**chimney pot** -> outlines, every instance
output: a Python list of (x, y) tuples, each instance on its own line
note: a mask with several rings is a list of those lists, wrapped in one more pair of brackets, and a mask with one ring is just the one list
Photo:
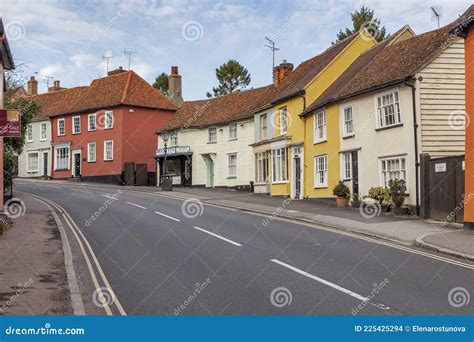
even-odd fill
[(171, 75), (178, 75), (178, 66), (171, 66)]
[(59, 80), (55, 80), (54, 83), (54, 87), (56, 88), (60, 88), (60, 81)]

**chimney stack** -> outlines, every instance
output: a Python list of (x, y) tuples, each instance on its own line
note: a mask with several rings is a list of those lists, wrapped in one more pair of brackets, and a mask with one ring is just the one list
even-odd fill
[(66, 88), (61, 87), (60, 85), (60, 81), (58, 80), (54, 80), (53, 85), (53, 86), (48, 88), (48, 92), (53, 92), (65, 89)]
[(169, 76), (169, 86), (168, 93), (170, 98), (179, 105), (183, 103), (184, 101), (182, 97), (182, 84), (181, 75), (179, 75), (178, 70), (178, 66), (171, 66), (171, 72)]
[(294, 67), (292, 63), (288, 63), (286, 62), (288, 61), (284, 60), (283, 61), (279, 66), (275, 66), (273, 69), (273, 82), (275, 86), (278, 86), (286, 76), (287, 76), (292, 72)]
[(27, 94), (33, 96), (38, 94), (38, 82), (35, 78), (35, 76), (31, 76), (27, 83)]

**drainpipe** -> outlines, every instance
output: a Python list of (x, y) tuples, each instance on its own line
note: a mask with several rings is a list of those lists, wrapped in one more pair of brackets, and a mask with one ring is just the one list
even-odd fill
[[(418, 127), (416, 109), (416, 87), (408, 82), (417, 80), (415, 77), (408, 77), (404, 80), (403, 84), (411, 88), (412, 90), (412, 100), (413, 112), (414, 134), (415, 160), (415, 172), (416, 194), (416, 213), (418, 217), (420, 214), (420, 210), (419, 177), (419, 168), (420, 164), (418, 158), (418, 136), (417, 131)], [(420, 82), (424, 79), (420, 76), (418, 79)]]

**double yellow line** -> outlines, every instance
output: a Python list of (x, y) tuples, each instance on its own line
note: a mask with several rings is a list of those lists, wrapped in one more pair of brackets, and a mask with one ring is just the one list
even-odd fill
[[(107, 314), (111, 316), (114, 315), (113, 311), (114, 305), (119, 314), (125, 316), (126, 313), (114, 292), (103, 271), (95, 254), (92, 249), (90, 244), (87, 239), (74, 221), (64, 208), (58, 204), (46, 198), (28, 193), (23, 193), (48, 204), (55, 209), (62, 215), (76, 239), (79, 245), (85, 260), (99, 298), (107, 298), (108, 296), (104, 294), (104, 289), (110, 294), (110, 298), (112, 298), (112, 304), (105, 301), (102, 303), (103, 307)], [(98, 277), (97, 277), (93, 266), (94, 264), (104, 286), (100, 286)]]

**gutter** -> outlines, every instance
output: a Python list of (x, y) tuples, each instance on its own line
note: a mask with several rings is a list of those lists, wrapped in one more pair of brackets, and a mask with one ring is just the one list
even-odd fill
[[(415, 158), (415, 172), (416, 194), (416, 213), (418, 217), (420, 214), (420, 210), (419, 177), (419, 171), (420, 163), (418, 159), (418, 136), (417, 131), (418, 127), (416, 109), (416, 87), (408, 82), (417, 80), (414, 76), (407, 76), (403, 82), (404, 85), (412, 89), (412, 96), (413, 116), (414, 130), (413, 132), (414, 136)], [(421, 81), (423, 77), (419, 77), (421, 78), (417, 79)]]

